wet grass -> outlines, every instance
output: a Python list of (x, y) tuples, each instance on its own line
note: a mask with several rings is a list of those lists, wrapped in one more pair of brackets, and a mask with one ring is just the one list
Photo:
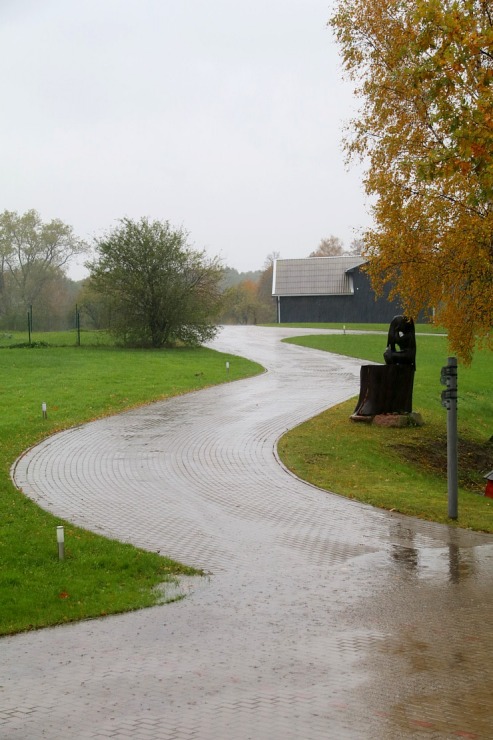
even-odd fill
[(50, 346), (54, 347), (69, 346), (89, 346), (115, 346), (116, 343), (114, 339), (108, 332), (101, 330), (81, 330), (79, 334), (74, 330), (70, 331), (48, 332), (32, 332), (30, 337), (26, 331), (2, 331), (0, 333), (0, 348), (14, 348), (25, 347), (31, 345), (35, 347)]
[[(221, 354), (205, 348), (150, 351), (124, 350), (109, 346), (60, 346), (60, 339), (50, 334), (34, 346), (0, 351), (0, 399), (2, 411), (0, 418), (0, 635), (142, 608), (160, 603), (162, 596), (157, 586), (182, 574), (191, 574), (196, 571), (159, 555), (101, 537), (73, 526), (46, 513), (15, 489), (9, 475), (11, 465), (23, 451), (54, 432), (94, 419), (153, 401), (256, 374), (262, 370), (261, 366), (235, 356)], [(65, 560), (59, 562), (55, 527), (65, 525)], [(42, 402), (47, 403), (47, 419), (42, 414)]]
[[(418, 337), (417, 362), (414, 391), (414, 409), (422, 414), (425, 427), (392, 429), (351, 422), (349, 418), (355, 409), (356, 398), (327, 411), (287, 433), (280, 441), (279, 452), (284, 463), (300, 477), (324, 489), (383, 508), (430, 520), (448, 523), (446, 463), (446, 411), (441, 405), (440, 368), (446, 364), (448, 353), (446, 338), (439, 336)], [(458, 422), (459, 444), (459, 526), (493, 533), (493, 500), (483, 496), (485, 485), (484, 474), (493, 469), (493, 401), (491, 391), (491, 351), (476, 352), (472, 365), (468, 368), (459, 365), (459, 401)], [(302, 337), (287, 341), (305, 346), (382, 363), (383, 348), (381, 335), (346, 335)]]
[[(378, 324), (360, 323), (346, 324), (339, 322), (312, 322), (310, 323), (300, 323), (264, 324), (266, 326), (282, 328), (325, 329), (337, 330), (343, 332), (359, 331), (372, 332), (381, 332), (388, 334), (389, 324)], [(441, 327), (430, 324), (416, 324), (416, 332), (420, 334), (443, 334), (446, 332)]]

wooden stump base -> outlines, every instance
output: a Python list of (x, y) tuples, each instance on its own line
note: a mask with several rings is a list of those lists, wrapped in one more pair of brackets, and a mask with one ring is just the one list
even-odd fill
[(374, 416), (353, 414), (350, 418), (350, 421), (362, 423), (373, 424), (386, 427), (401, 428), (412, 426), (413, 427), (420, 427), (424, 425), (424, 422), (420, 413), (414, 412), (403, 414), (378, 414)]
[(414, 376), (414, 368), (410, 365), (391, 364), (387, 365), (362, 365), (360, 372), (360, 393), (354, 416), (375, 416), (383, 414), (408, 414), (412, 412), (412, 400)]

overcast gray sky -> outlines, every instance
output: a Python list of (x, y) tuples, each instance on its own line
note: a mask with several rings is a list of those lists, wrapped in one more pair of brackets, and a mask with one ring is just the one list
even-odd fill
[(329, 0), (46, 0), (0, 0), (0, 58), (2, 77), (0, 208), (22, 212), (35, 207), (44, 219), (59, 218), (73, 226), (77, 235), (88, 240), (112, 228), (120, 217), (161, 219), (186, 228), (195, 247), (221, 257), (224, 263), (241, 271), (261, 268), (267, 255), (276, 250), (284, 258), (308, 256), (322, 238), (334, 233), (348, 246), (361, 227), (370, 224), (361, 183), (361, 168), (346, 170), (341, 144), (343, 126), (355, 108), (350, 83), (343, 81), (337, 48), (326, 23), (332, 9)]

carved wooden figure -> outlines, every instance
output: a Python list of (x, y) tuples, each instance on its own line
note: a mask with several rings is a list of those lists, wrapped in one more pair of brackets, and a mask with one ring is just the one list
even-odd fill
[(388, 334), (387, 347), (384, 353), (385, 365), (365, 365), (361, 367), (360, 378), (360, 396), (353, 417), (375, 416), (382, 414), (411, 413), (414, 376), (416, 365), (416, 352), (415, 329), (413, 319), (399, 314), (393, 318), (390, 325)]

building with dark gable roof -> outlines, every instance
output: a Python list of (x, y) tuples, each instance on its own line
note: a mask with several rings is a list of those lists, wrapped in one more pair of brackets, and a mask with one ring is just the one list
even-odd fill
[(299, 323), (326, 322), (349, 323), (389, 323), (394, 316), (402, 312), (399, 301), (388, 299), (388, 290), (383, 296), (377, 297), (371, 286), (369, 278), (361, 268), (366, 261), (358, 255), (342, 255), (342, 256), (293, 259), (279, 259), (274, 262), (272, 295), (277, 298), (277, 314), (279, 323)]

